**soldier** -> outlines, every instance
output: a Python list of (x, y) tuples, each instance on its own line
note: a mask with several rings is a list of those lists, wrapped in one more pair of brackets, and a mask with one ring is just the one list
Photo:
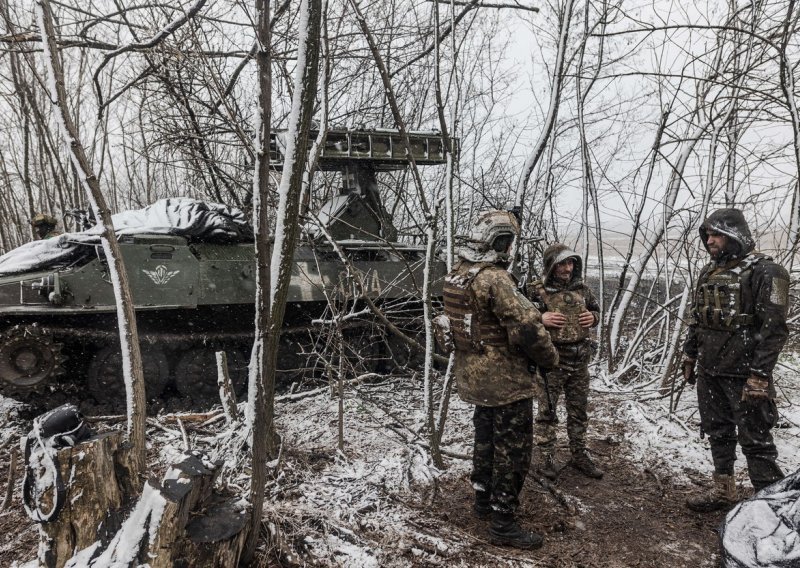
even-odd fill
[(683, 371), (686, 382), (692, 385), (696, 382), (702, 433), (708, 434), (714, 466), (713, 487), (706, 493), (687, 500), (687, 506), (694, 511), (707, 512), (728, 508), (738, 500), (734, 472), (737, 438), (747, 462), (749, 476), (754, 489), (759, 490), (784, 476), (776, 462), (777, 450), (770, 432), (777, 419), (777, 409), (774, 400), (773, 368), (788, 336), (787, 323), (789, 277), (787, 271), (767, 256), (754, 251), (755, 244), (742, 212), (737, 209), (721, 209), (712, 213), (699, 228), (700, 238), (712, 258), (698, 276), (693, 299), (692, 319), (684, 347)]
[(588, 424), (588, 401), (590, 378), (588, 368), (594, 345), (589, 338), (589, 330), (599, 323), (599, 306), (593, 294), (583, 281), (583, 265), (581, 257), (565, 245), (557, 243), (548, 247), (543, 254), (543, 279), (528, 284), (528, 296), (542, 313), (542, 321), (559, 353), (559, 365), (539, 379), (537, 391), (538, 407), (535, 436), (541, 459), (538, 472), (554, 481), (558, 476), (555, 456), (557, 418), (556, 409), (563, 391), (567, 415), (567, 430), (571, 455), (570, 465), (588, 477), (600, 479), (604, 474), (592, 461), (587, 451), (585, 438)]
[(56, 231), (57, 221), (55, 218), (47, 214), (39, 213), (34, 216), (31, 222), (31, 224), (37, 236), (37, 240), (42, 240), (57, 236), (61, 233)]
[(467, 244), (458, 251), (459, 261), (445, 279), (444, 294), (445, 308), (455, 349), (455, 373), (460, 397), (466, 402), (476, 405), (474, 413), (475, 439), (471, 480), (475, 491), (474, 511), (481, 518), (491, 517), (489, 532), (492, 543), (523, 548), (539, 548), (543, 540), (541, 535), (523, 530), (514, 519), (520, 495), (530, 464), (532, 444), (532, 400), (534, 393), (534, 380), (529, 368), (529, 360), (544, 368), (557, 364), (557, 354), (534, 306), (518, 290), (515, 280), (507, 270), (510, 248), (519, 233), (519, 224), (510, 212), (494, 210), (480, 216)]

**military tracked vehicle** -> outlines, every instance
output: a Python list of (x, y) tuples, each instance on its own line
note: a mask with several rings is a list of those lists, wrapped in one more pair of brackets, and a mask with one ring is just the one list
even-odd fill
[[(239, 238), (205, 238), (175, 228), (137, 231), (122, 230), (114, 219), (136, 309), (148, 399), (181, 399), (192, 407), (207, 405), (218, 399), (215, 351), (225, 350), (234, 387), (240, 394), (245, 390), (250, 350), (253, 343), (255, 279), (254, 249), (248, 221), (239, 211)], [(67, 400), (123, 409), (125, 396), (122, 376), (115, 300), (106, 260), (97, 239), (86, 237), (92, 230), (55, 237), (53, 244), (29, 243), (0, 258), (0, 394), (44, 408)], [(331, 130), (319, 158), (319, 169), (340, 172), (343, 182), (339, 194), (327, 201), (316, 215), (324, 229), (309, 223), (295, 253), (279, 363), (282, 378), (295, 378), (314, 350), (315, 320), (323, 315), (332, 297), (342, 296), (348, 286), (344, 265), (325, 233), (331, 236), (363, 277), (368, 295), (381, 304), (406, 303), (401, 315), (409, 320), (419, 314), (425, 247), (399, 243), (396, 230), (378, 191), (378, 173), (408, 168), (408, 157), (397, 131), (355, 131)], [(447, 150), (440, 134), (410, 133), (412, 154), (418, 165), (444, 164)], [(29, 262), (43, 246), (67, 249), (47, 262)], [(271, 164), (281, 164), (282, 133), (273, 134)], [(365, 342), (364, 350), (387, 347), (373, 336)], [(434, 272), (439, 291), (445, 267), (438, 260)], [(25, 261), (9, 270), (7, 259), (15, 253)], [(178, 200), (167, 200), (167, 210), (177, 204)], [(387, 353), (388, 361), (400, 355)], [(192, 208), (200, 202), (186, 200)]]

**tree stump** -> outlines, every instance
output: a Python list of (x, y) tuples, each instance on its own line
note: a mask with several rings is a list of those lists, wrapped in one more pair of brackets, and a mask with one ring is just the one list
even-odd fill
[(228, 500), (212, 492), (217, 472), (216, 467), (210, 467), (194, 455), (186, 454), (180, 462), (172, 466), (165, 474), (163, 483), (159, 486), (151, 479), (150, 483), (166, 501), (156, 537), (150, 542), (147, 557), (140, 560), (149, 562), (151, 568), (164, 568), (202, 566), (237, 566), (247, 533), (244, 529), (249, 517), (246, 510), (237, 504), (240, 500)]
[(66, 498), (62, 509), (55, 520), (41, 525), (42, 544), (39, 550), (39, 560), (44, 566), (58, 568), (64, 566), (77, 550), (91, 546), (94, 542), (108, 543), (121, 526), (127, 503), (135, 493), (135, 482), (129, 477), (132, 470), (129, 449), (123, 441), (122, 432), (113, 432), (93, 437), (77, 446), (58, 450), (58, 464), (62, 479), (67, 489)]
[(123, 442), (122, 433), (116, 432), (95, 437), (75, 446), (58, 451), (58, 465), (66, 490), (64, 505), (54, 521), (41, 524), (40, 564), (52, 568), (74, 568), (98, 565), (131, 566), (148, 565), (152, 568), (164, 568), (198, 566), (236, 566), (244, 546), (250, 516), (239, 498), (227, 498), (212, 491), (218, 469), (192, 454), (184, 454), (179, 462), (169, 468), (160, 483), (153, 477), (146, 483), (134, 506), (132, 504), (138, 492), (129, 476), (131, 470), (130, 452)]

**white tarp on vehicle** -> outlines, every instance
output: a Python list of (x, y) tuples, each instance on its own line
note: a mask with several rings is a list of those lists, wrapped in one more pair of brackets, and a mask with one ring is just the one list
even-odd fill
[[(143, 209), (127, 211), (113, 215), (112, 219), (117, 236), (141, 234), (165, 234), (185, 237), (191, 242), (249, 242), (254, 239), (250, 222), (241, 210), (219, 204), (187, 198), (166, 198), (158, 201)], [(85, 231), (65, 234), (43, 240), (33, 241), (17, 248), (0, 257), (0, 276), (16, 274), (59, 266), (71, 265), (87, 255), (95, 254), (93, 247), (100, 244), (100, 231), (96, 227)]]
[(727, 515), (720, 532), (722, 544), (723, 564), (724, 568), (797, 568), (800, 564), (800, 482), (800, 469), (798, 471), (756, 493), (753, 497), (736, 505)]

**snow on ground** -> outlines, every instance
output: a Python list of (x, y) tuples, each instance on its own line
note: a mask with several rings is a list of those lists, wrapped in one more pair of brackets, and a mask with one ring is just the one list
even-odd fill
[[(444, 439), (447, 469), (438, 471), (429, 460), (422, 408), (422, 381), (412, 377), (392, 377), (345, 388), (343, 452), (338, 451), (338, 400), (326, 391), (297, 400), (276, 403), (277, 426), (284, 447), (273, 478), (268, 482), (265, 520), (275, 538), (270, 551), (262, 551), (265, 566), (278, 559), (285, 565), (312, 563), (323, 566), (373, 567), (426, 566), (482, 566), (488, 565), (541, 566), (534, 557), (511, 557), (502, 549), (486, 546), (482, 530), (468, 532), (456, 522), (443, 524), (441, 511), (461, 507), (469, 517), (468, 481), (473, 433), (472, 408), (453, 394)], [(590, 447), (614, 448), (618, 454), (603, 455), (601, 460), (625, 459), (665, 484), (688, 486), (709, 481), (712, 468), (707, 441), (700, 438), (695, 390), (686, 388), (675, 413), (669, 414), (669, 397), (658, 399), (656, 391), (632, 392), (595, 376), (591, 398)], [(780, 465), (788, 474), (800, 466), (800, 408), (795, 404), (800, 386), (796, 373), (797, 357), (783, 357), (778, 371), (780, 427), (774, 431), (780, 452)], [(168, 463), (183, 451), (185, 442), (192, 448), (208, 450), (226, 438), (222, 419), (212, 426), (186, 427), (186, 437), (171, 423), (152, 424), (147, 435), (161, 465)], [(20, 426), (7, 423), (15, 405), (0, 397), (1, 441), (20, 436)], [(579, 499), (566, 493), (566, 498), (581, 511), (600, 505), (586, 495)], [(246, 486), (247, 469), (241, 468), (227, 480), (233, 489)], [(737, 460), (737, 475), (740, 485), (748, 487), (744, 458)], [(464, 485), (460, 503), (445, 492)], [(560, 448), (566, 445), (565, 428), (559, 428)], [(581, 518), (574, 519), (574, 531), (580, 532)], [(622, 494), (618, 507), (628, 506)], [(558, 532), (549, 537), (556, 544)], [(563, 403), (559, 410), (564, 425)]]
[[(624, 424), (626, 445), (634, 462), (648, 468), (661, 469), (678, 481), (700, 482), (710, 480), (713, 467), (708, 439), (700, 437), (700, 422), (695, 389), (687, 386), (680, 396), (675, 412), (669, 413), (670, 398), (655, 397), (654, 393), (610, 392), (607, 385), (596, 379), (592, 387), (618, 400), (618, 404), (610, 405), (606, 404), (596, 407), (592, 418), (597, 422)], [(778, 425), (773, 431), (779, 454), (778, 463), (786, 475), (800, 469), (800, 377), (795, 369), (800, 368), (800, 358), (795, 354), (783, 354), (775, 373), (778, 393), (777, 403), (780, 414)], [(740, 486), (750, 487), (745, 458), (737, 445), (736, 478)]]
[[(420, 405), (422, 384), (410, 379), (401, 383), (369, 384), (347, 394), (344, 409), (344, 452), (338, 452), (338, 401), (325, 395), (277, 406), (278, 427), (291, 454), (284, 466), (285, 470), (273, 492), (282, 496), (272, 514), (300, 517), (311, 524), (325, 524), (325, 538), (306, 538), (307, 551), (314, 556), (344, 566), (407, 566), (411, 557), (433, 564), (446, 563), (446, 558), (458, 553), (463, 536), (428, 530), (416, 522), (435, 496), (437, 483), (447, 476), (464, 476), (470, 462), (458, 459), (445, 471), (435, 470), (427, 456), (427, 440), (417, 427), (424, 422)], [(449, 451), (464, 454), (471, 452), (472, 432), (463, 425), (471, 421), (471, 409), (454, 397), (451, 405), (449, 434), (444, 441)], [(317, 476), (303, 475), (288, 496), (285, 485), (297, 465), (292, 461), (301, 454), (303, 460), (311, 459), (310, 469), (322, 468)], [(292, 493), (296, 498), (286, 501)]]

